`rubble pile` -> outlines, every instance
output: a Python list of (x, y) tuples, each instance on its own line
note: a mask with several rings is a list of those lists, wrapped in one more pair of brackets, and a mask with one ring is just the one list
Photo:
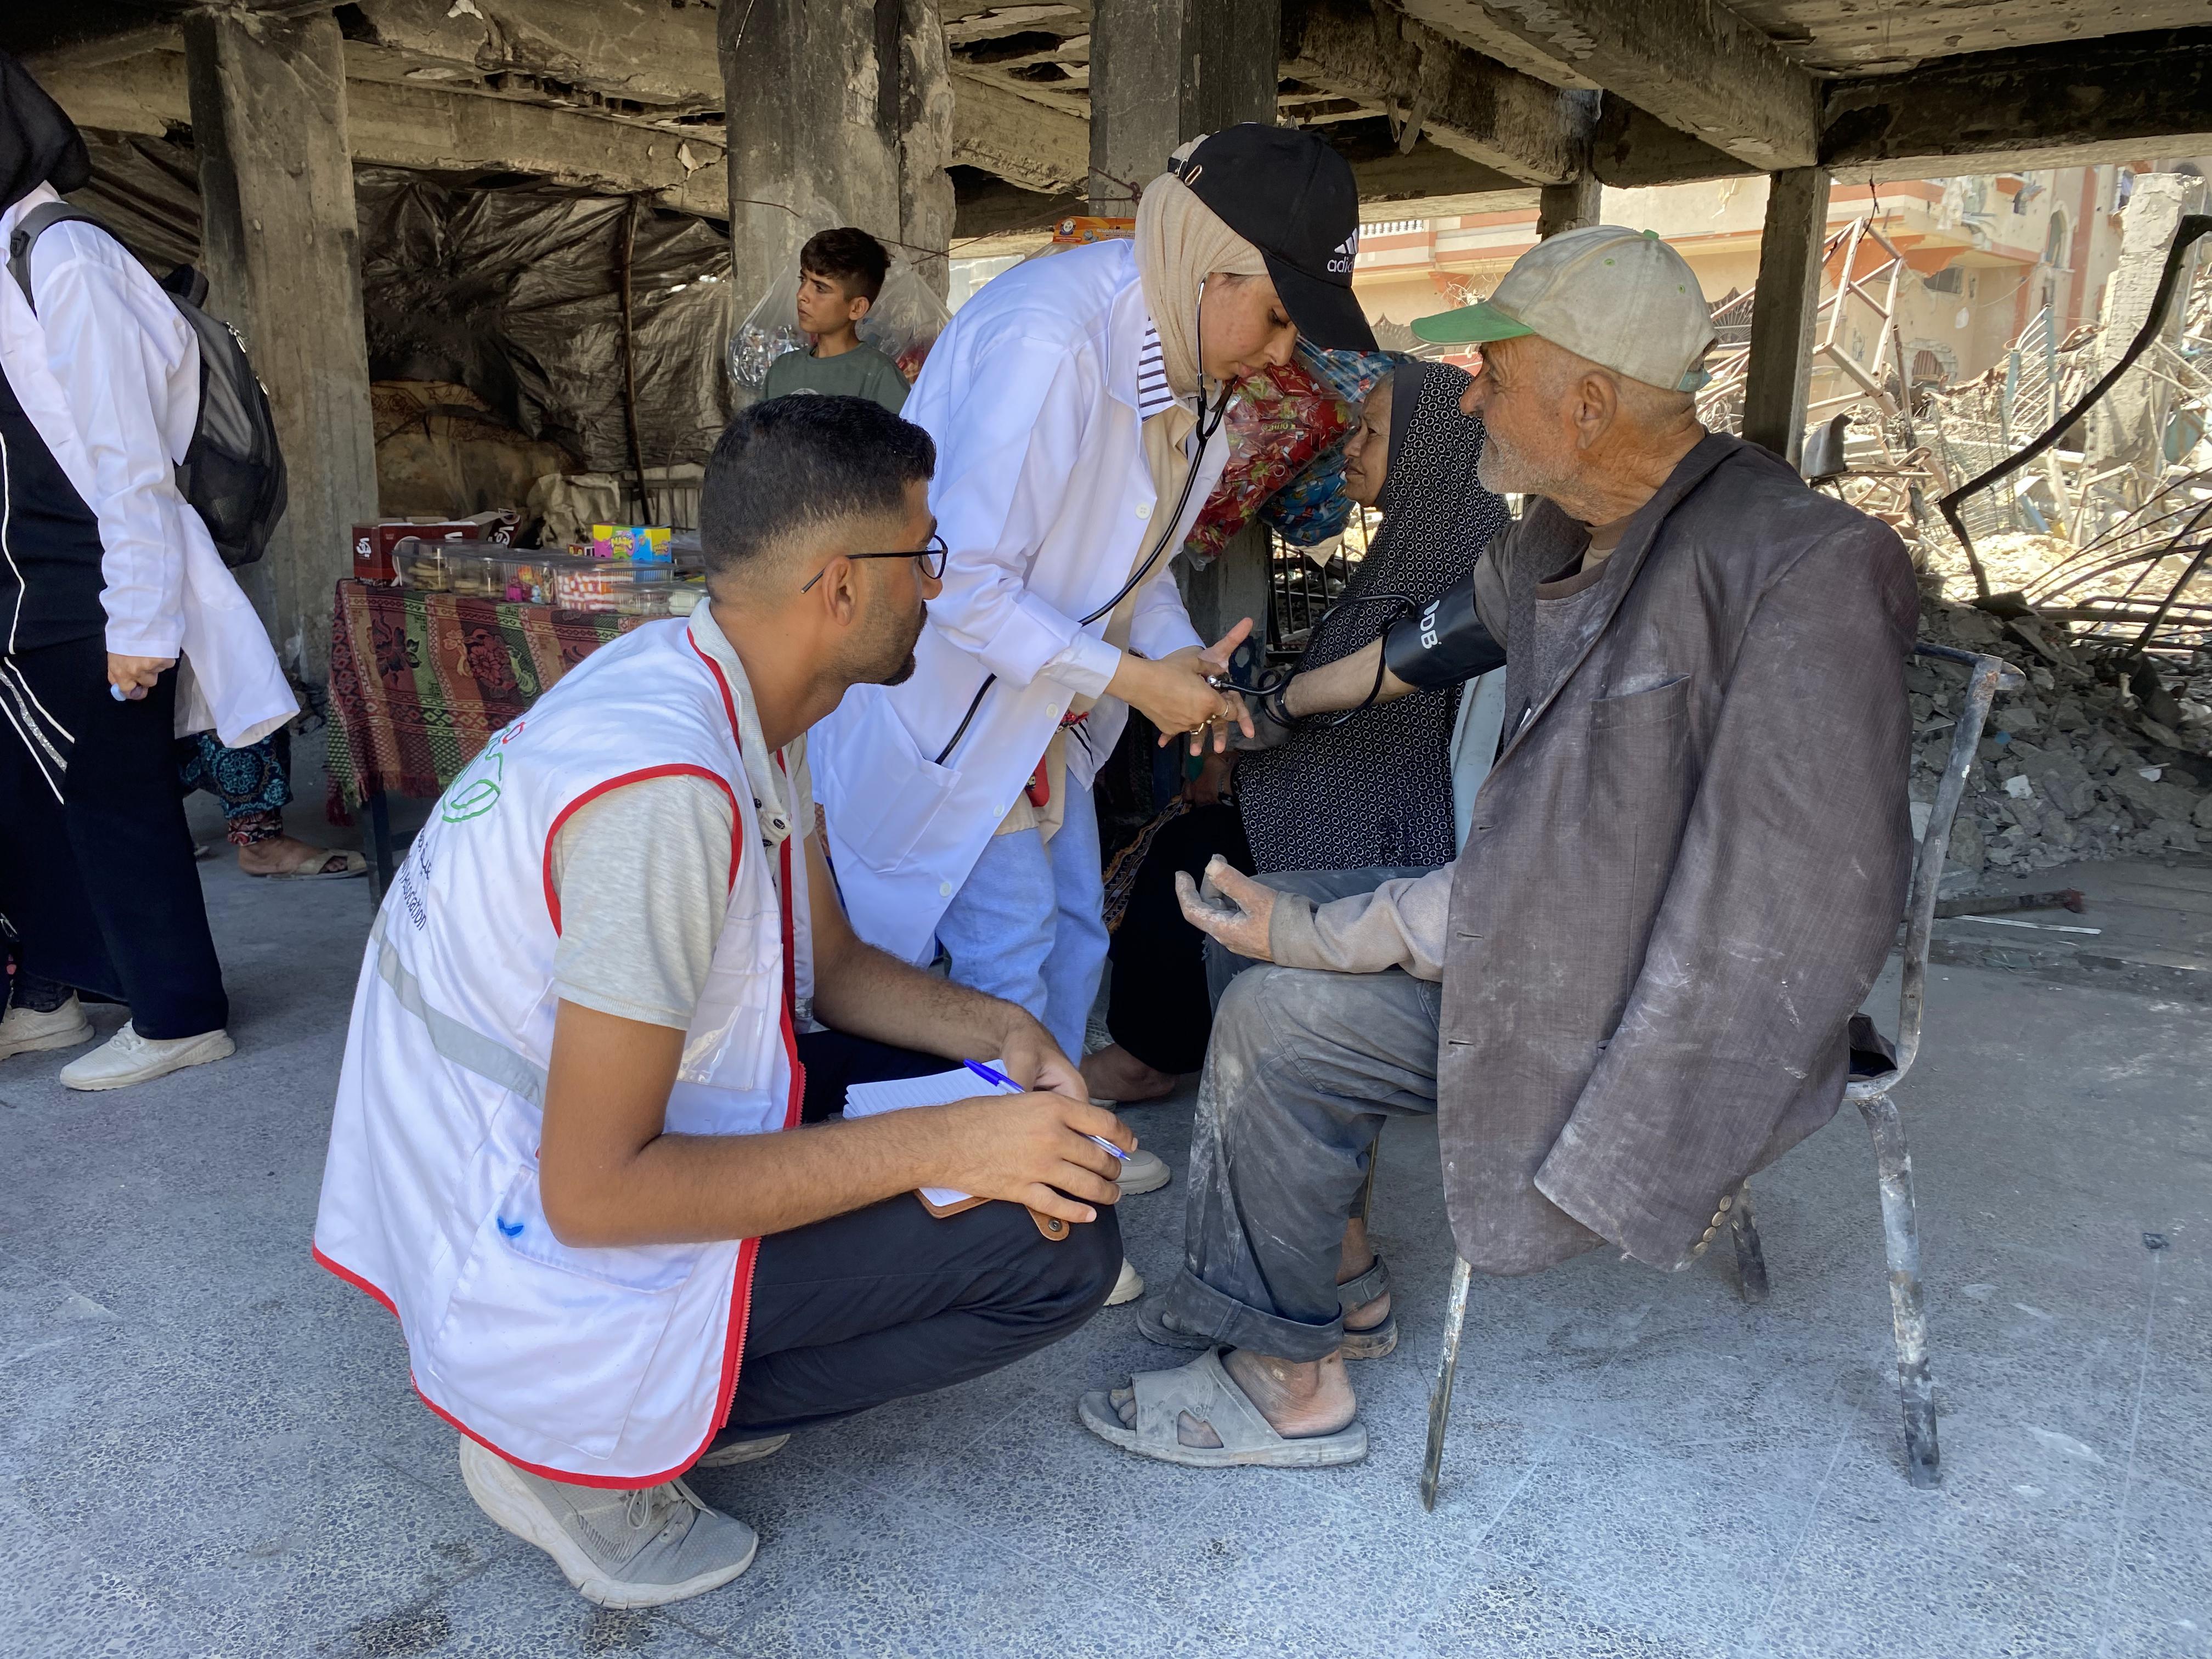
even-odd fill
[[(1951, 837), (1945, 890), (1968, 890), (1985, 876), (2032, 872), (2075, 860), (2212, 851), (2212, 708), (2191, 696), (2166, 664), (2105, 647), (2092, 649), (2059, 622), (2016, 606), (2021, 614), (2006, 617), (1929, 596), (1923, 605), (1922, 638), (2002, 658), (2024, 672), (2027, 686), (1996, 698)], [(1937, 791), (1966, 682), (1962, 667), (1917, 659), (1907, 672), (1917, 744), (1911, 790), (1917, 829)]]

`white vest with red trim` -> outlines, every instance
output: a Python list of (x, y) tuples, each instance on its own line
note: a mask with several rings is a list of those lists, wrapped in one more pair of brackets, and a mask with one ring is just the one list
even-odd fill
[[(805, 903), (802, 826), (785, 823), (790, 787), (757, 809), (740, 729), (758, 730), (736, 686), (676, 620), (642, 627), (584, 661), (493, 742), (442, 795), (385, 900), (368, 948), (351, 1018), (316, 1227), (317, 1259), (391, 1307), (401, 1322), (418, 1391), (435, 1412), (510, 1461), (556, 1479), (622, 1488), (658, 1483), (686, 1468), (725, 1422), (738, 1376), (757, 1241), (573, 1249), (553, 1236), (540, 1206), (537, 1153), (555, 1016), (558, 902), (550, 878), (552, 838), (568, 815), (600, 793), (646, 777), (689, 772), (719, 783), (736, 805), (729, 907), (668, 1104), (667, 1129), (693, 1135), (777, 1131), (798, 1122), (800, 1095), (787, 965), (805, 956)], [(758, 775), (780, 763), (763, 750), (752, 757)]]

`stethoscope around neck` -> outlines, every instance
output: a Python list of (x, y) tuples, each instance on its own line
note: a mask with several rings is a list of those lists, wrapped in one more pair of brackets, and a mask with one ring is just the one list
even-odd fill
[[(1169, 549), (1198, 479), (1207, 446), (1221, 425), (1236, 383), (1225, 382), (1210, 409), (1204, 400), (1203, 385), (1202, 310), (1206, 282), (1200, 279), (1197, 312), (1196, 350), (1200, 364), (1199, 421), (1196, 428), (1197, 447), (1191, 457), (1175, 507), (1161, 523), (1153, 546), (1129, 579), (1109, 599), (1077, 621), (1079, 630), (1109, 615), (1118, 605), (1146, 580)], [(951, 737), (935, 757), (933, 763), (941, 767), (965, 735), (987, 694), (999, 678), (994, 672), (987, 674)]]

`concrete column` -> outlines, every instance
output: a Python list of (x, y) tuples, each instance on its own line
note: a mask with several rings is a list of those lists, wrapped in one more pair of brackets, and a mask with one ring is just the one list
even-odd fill
[(1568, 230), (1600, 224), (1601, 185), (1595, 177), (1586, 174), (1580, 178), (1560, 185), (1545, 186), (1540, 191), (1537, 234), (1540, 240)]
[[(1184, 140), (1247, 120), (1274, 122), (1281, 46), (1280, 0), (1093, 0), (1091, 72), (1091, 202), (1094, 213), (1129, 217), (1135, 212), (1133, 191), (1164, 171), (1170, 152)], [(1267, 534), (1255, 526), (1237, 535), (1207, 569), (1182, 573), (1186, 602), (1194, 624), (1210, 642), (1242, 617), (1253, 617), (1256, 641), (1266, 629), (1268, 571)]]
[(1091, 110), (1090, 197), (1092, 212), (1115, 217), (1133, 215), (1134, 191), (1164, 169), (1170, 152), (1188, 138), (1246, 120), (1273, 122), (1280, 52), (1280, 0), (1097, 0), (1093, 6), (1090, 85)]
[(1819, 168), (1798, 168), (1771, 173), (1756, 286), (1741, 428), (1743, 437), (1767, 447), (1796, 466), (1801, 459), (1808, 392), (1812, 339), (1818, 307), (1831, 180)]
[(943, 165), (951, 150), (951, 102), (946, 45), (936, 0), (751, 0), (719, 12), (719, 52), (726, 94), (733, 283), (741, 314), (775, 280), (794, 270), (798, 250), (816, 231), (854, 224), (883, 239), (896, 256), (922, 251), (926, 270), (943, 287), (943, 263), (927, 255), (948, 245), (953, 193)]
[(1186, 137), (1182, 115), (1185, 0), (1094, 0), (1090, 67), (1090, 201), (1092, 212), (1107, 216), (1133, 216), (1136, 193), (1164, 168), (1170, 151)]
[(326, 675), (332, 582), (351, 570), (351, 526), (376, 514), (377, 489), (354, 188), (340, 31), (331, 15), (280, 17), (240, 10), (192, 10), (184, 19), (189, 105), (204, 207), (203, 263), (210, 284), (210, 308), (240, 329), (270, 397), (288, 470), (289, 508), (263, 560), (242, 574), (267, 620), (288, 672), (317, 684)]

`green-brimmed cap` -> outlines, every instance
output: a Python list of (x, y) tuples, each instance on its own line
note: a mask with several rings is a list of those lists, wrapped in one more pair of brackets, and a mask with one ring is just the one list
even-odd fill
[(1684, 258), (1654, 233), (1601, 225), (1566, 232), (1545, 239), (1519, 258), (1488, 299), (1457, 310), (1418, 319), (1411, 325), (1417, 337), (1437, 344), (1485, 343), (1534, 334), (1634, 380), (1668, 390), (1693, 391), (1707, 381), (1700, 362), (1716, 338), (1699, 284)]
[(1410, 326), (1417, 337), (1432, 343), (1448, 345), (1491, 343), (1531, 334), (1535, 331), (1502, 311), (1487, 300), (1462, 308), (1416, 319)]

